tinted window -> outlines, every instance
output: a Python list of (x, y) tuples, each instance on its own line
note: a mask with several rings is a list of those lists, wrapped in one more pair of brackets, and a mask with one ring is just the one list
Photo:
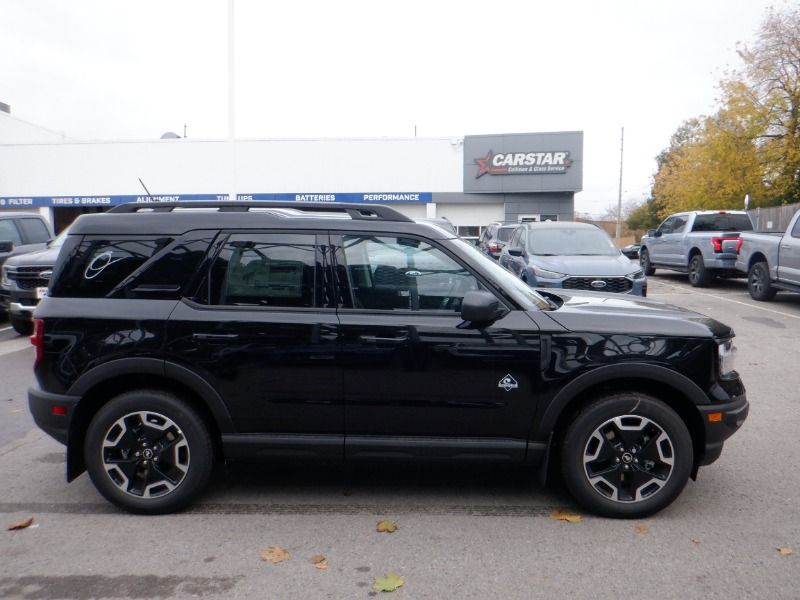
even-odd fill
[(461, 302), (466, 292), (479, 289), (479, 284), (472, 274), (440, 250), (423, 241), (407, 238), (359, 235), (355, 236), (344, 236), (343, 246), (347, 265), (347, 273), (352, 292), (352, 300), (354, 308), (390, 310), (431, 310), (460, 311)]
[(12, 241), (16, 245), (21, 245), (22, 241), (18, 230), (13, 220), (11, 219), (0, 219), (0, 241)]
[(497, 235), (497, 240), (504, 242), (508, 242), (516, 228), (517, 227), (508, 227), (506, 228), (502, 228), (498, 230)]
[(672, 233), (681, 233), (683, 232), (688, 221), (688, 217), (684, 216), (678, 216), (674, 217), (672, 225)]
[(659, 230), (662, 234), (673, 233), (673, 229), (677, 221), (677, 217), (669, 217), (659, 226)]
[(692, 231), (751, 231), (753, 227), (748, 215), (744, 214), (707, 214), (696, 216)]
[(85, 238), (74, 251), (70, 249), (68, 262), (63, 266), (63, 270), (52, 285), (51, 295), (56, 296), (81, 297), (105, 297), (135, 271), (170, 243), (170, 238), (159, 238), (131, 236), (115, 240), (93, 238)]
[(313, 307), (315, 303), (316, 271), (315, 236), (300, 234), (234, 234), (229, 237), (213, 265), (209, 282), (209, 295), (211, 304), (241, 306), (287, 307)]
[(799, 238), (800, 238), (800, 218), (798, 218), (795, 222), (794, 226), (791, 233), (792, 237)]
[(22, 230), (23, 235), (26, 239), (26, 243), (42, 243), (51, 238), (50, 233), (45, 225), (41, 220), (33, 218), (25, 218), (18, 221)]
[(535, 255), (594, 255), (609, 256), (618, 255), (619, 251), (616, 247), (608, 234), (597, 228), (578, 229), (552, 228), (535, 228), (528, 233), (528, 244), (530, 252)]

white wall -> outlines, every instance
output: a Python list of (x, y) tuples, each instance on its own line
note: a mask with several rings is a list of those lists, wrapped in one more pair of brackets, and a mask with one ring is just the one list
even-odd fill
[(0, 111), (0, 145), (10, 144), (51, 143), (64, 141), (66, 138), (61, 134), (38, 126), (16, 118), (7, 113)]
[(240, 140), (233, 144), (223, 141), (185, 140), (160, 140), (141, 142), (8, 143), (0, 136), (0, 196), (61, 196), (141, 194), (140, 176), (152, 194), (231, 193), (344, 192), (459, 192), (462, 186), (463, 155), (461, 146), (451, 144), (450, 138), (432, 139), (427, 138), (342, 140)]

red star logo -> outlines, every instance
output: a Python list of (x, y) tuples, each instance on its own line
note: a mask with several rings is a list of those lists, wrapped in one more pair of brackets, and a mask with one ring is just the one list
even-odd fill
[(493, 152), (494, 151), (490, 150), (485, 158), (479, 158), (474, 161), (479, 167), (479, 170), (476, 176), (476, 179), (487, 173), (492, 173), (491, 161), (493, 157)]

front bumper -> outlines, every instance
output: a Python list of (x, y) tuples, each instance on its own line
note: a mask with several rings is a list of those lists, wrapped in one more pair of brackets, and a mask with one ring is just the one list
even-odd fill
[(721, 454), (724, 443), (728, 438), (738, 431), (748, 416), (749, 410), (749, 404), (743, 389), (741, 395), (728, 402), (718, 404), (702, 405), (697, 407), (701, 414), (704, 430), (705, 446), (703, 450), (703, 455), (699, 457), (698, 466), (710, 465), (717, 460)]
[(29, 409), (37, 426), (49, 435), (61, 443), (66, 445), (68, 440), (69, 425), (75, 408), (81, 397), (50, 393), (37, 388), (28, 388)]

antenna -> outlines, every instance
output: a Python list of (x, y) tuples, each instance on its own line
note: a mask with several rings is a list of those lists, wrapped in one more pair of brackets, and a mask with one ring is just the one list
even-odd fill
[(144, 183), (140, 177), (138, 179), (142, 187), (143, 187), (147, 194), (149, 198), (152, 198), (152, 196)]

